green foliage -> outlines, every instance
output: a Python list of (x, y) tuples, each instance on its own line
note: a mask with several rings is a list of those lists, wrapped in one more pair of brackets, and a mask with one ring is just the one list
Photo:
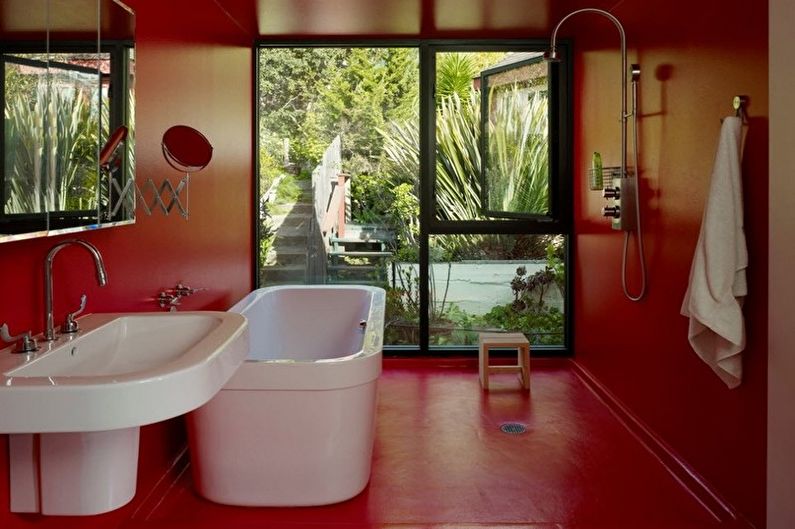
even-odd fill
[(99, 133), (96, 113), (92, 111), (91, 96), (79, 90), (69, 91), (50, 90), (43, 84), (37, 87), (34, 94), (17, 93), (17, 97), (7, 99), (4, 111), (5, 121), (5, 178), (8, 196), (6, 213), (30, 213), (95, 208), (97, 195), (96, 147)]
[(462, 99), (456, 94), (443, 100), (437, 111), (436, 124), (437, 153), (436, 160), (436, 187), (437, 217), (443, 220), (470, 220), (482, 218), (480, 194), (481, 187), (479, 177), (481, 164), (480, 141), (480, 93), (472, 89), (466, 99)]
[(455, 94), (461, 99), (466, 99), (479, 81), (480, 72), (497, 63), (507, 55), (505, 52), (444, 52), (436, 55), (436, 84), (435, 89), (437, 108), (443, 100)]
[(413, 184), (417, 182), (419, 171), (419, 137), (418, 114), (415, 113), (410, 119), (391, 121), (382, 129), (377, 130), (383, 138), (383, 158), (381, 167), (384, 177), (395, 185), (403, 183)]
[(374, 173), (380, 161), (383, 140), (376, 130), (391, 120), (407, 118), (418, 106), (418, 51), (408, 48), (267, 48), (259, 53), (260, 112), (265, 134), (290, 140), (291, 159), (303, 169), (312, 169), (333, 137), (340, 133), (343, 138), (344, 169), (351, 174)]
[(489, 210), (528, 212), (546, 214), (549, 210), (548, 185), (549, 181), (548, 130), (548, 111), (547, 98), (538, 94), (534, 95), (525, 103), (525, 93), (516, 86), (511, 90), (491, 94), (493, 119), (489, 120), (487, 171)]
[[(501, 205), (514, 211), (546, 212), (548, 208), (548, 155), (546, 139), (547, 121), (546, 99), (537, 95), (526, 105), (515, 104), (515, 97), (500, 98), (494, 110), (494, 117), (490, 127), (490, 176), (500, 184), (495, 191), (502, 199)], [(437, 127), (436, 188), (437, 217), (443, 220), (474, 220), (482, 218), (480, 175), (481, 160), (480, 143), (480, 94), (472, 88), (466, 100), (454, 94), (442, 100), (437, 110), (436, 123)], [(384, 137), (384, 152), (389, 162), (384, 168), (393, 180), (406, 181), (411, 177), (416, 178), (419, 162), (419, 142), (418, 119), (392, 123), (380, 132)]]
[(438, 106), (446, 99), (454, 95), (464, 99), (468, 97), (473, 87), (473, 80), (480, 72), (471, 53), (448, 53), (438, 54), (436, 68), (436, 101)]
[(287, 175), (280, 182), (276, 190), (276, 195), (275, 204), (290, 204), (295, 202), (303, 195), (303, 190), (297, 185), (295, 176), (291, 175)]
[(283, 155), (283, 144), (281, 140), (270, 134), (263, 132), (260, 136), (259, 165), (259, 189), (264, 193), (268, 190), (273, 182), (283, 172), (283, 165), (282, 161)]
[(562, 343), (564, 324), (564, 315), (559, 309), (546, 305), (545, 296), (552, 285), (558, 286), (562, 295), (565, 282), (565, 270), (562, 258), (562, 238), (558, 237), (550, 242), (547, 247), (547, 263), (544, 268), (528, 276), (525, 266), (517, 268), (516, 276), (512, 279), (510, 285), (515, 298), (513, 303), (495, 307), (482, 317), (485, 323), (507, 330), (518, 330), (531, 336), (532, 343), (556, 345)]
[[(33, 97), (37, 89), (38, 81), (38, 75), (30, 75), (23, 73), (19, 65), (8, 61), (5, 65), (5, 81), (4, 88), (6, 100), (15, 100), (22, 98), (31, 106), (35, 101), (35, 97)], [(27, 54), (27, 58), (46, 61), (46, 55), (41, 55)]]
[[(319, 142), (314, 135), (316, 127), (311, 116), (313, 108), (317, 103), (318, 95), (318, 86), (323, 83), (325, 74), (341, 66), (343, 48), (331, 48), (325, 49), (309, 47), (305, 48), (269, 48), (258, 53), (259, 71), (259, 108), (263, 129), (276, 138), (290, 138), (292, 154), (296, 162), (314, 165), (305, 157), (319, 154), (313, 144)], [(279, 160), (281, 151), (269, 154)], [(274, 144), (265, 142), (264, 148)]]
[(562, 344), (564, 314), (554, 307), (545, 307), (534, 310), (522, 311), (517, 311), (510, 305), (501, 305), (494, 308), (483, 316), (483, 320), (488, 324), (500, 329), (519, 331), (529, 335), (532, 344), (558, 345)]
[[(4, 112), (5, 120), (5, 180), (7, 201), (4, 207), (7, 213), (37, 213), (47, 211), (44, 193), (47, 187), (46, 168), (44, 162), (44, 114), (46, 110), (46, 93), (43, 88), (36, 91), (35, 96), (30, 99), (19, 97), (7, 100)], [(34, 102), (31, 108), (30, 101)]]
[(266, 265), (269, 253), (274, 244), (275, 236), (275, 231), (273, 228), (267, 202), (261, 202), (259, 214), (259, 252), (258, 256), (259, 262), (259, 269)]
[(401, 48), (352, 48), (346, 52), (345, 66), (328, 74), (326, 84), (320, 88), (319, 110), (322, 114), (324, 130), (340, 133), (343, 140), (343, 151), (344, 169), (351, 174), (372, 173), (377, 169), (382, 150), (383, 140), (378, 131), (388, 120), (405, 118), (407, 102), (416, 99), (417, 84), (417, 51)]
[(360, 174), (350, 178), (351, 194), (351, 214), (353, 222), (361, 224), (378, 224), (383, 222), (384, 213), (388, 210), (390, 203), (390, 187), (388, 182), (377, 176), (366, 174)]
[(415, 252), (418, 246), (419, 228), (419, 215), (420, 209), (419, 200), (416, 195), (415, 185), (407, 183), (402, 183), (392, 189), (392, 200), (387, 210), (392, 226), (395, 230), (398, 239), (403, 247)]

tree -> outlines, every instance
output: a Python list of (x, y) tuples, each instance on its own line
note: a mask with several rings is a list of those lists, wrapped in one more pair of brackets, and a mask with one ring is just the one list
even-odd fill
[(319, 111), (323, 116), (325, 129), (331, 134), (341, 133), (343, 140), (343, 157), (345, 169), (354, 175), (364, 173), (371, 174), (378, 171), (383, 147), (383, 138), (378, 132), (389, 120), (404, 118), (413, 114), (412, 103), (418, 100), (418, 56), (416, 50), (404, 48), (353, 48), (348, 51), (345, 64), (332, 75), (320, 92)]
[[(382, 140), (377, 130), (390, 120), (404, 119), (413, 114), (418, 105), (418, 50), (407, 48), (267, 48), (260, 52), (259, 63), (261, 143), (289, 137), (293, 159), (309, 171), (335, 135), (342, 134), (346, 170), (356, 173), (376, 171), (380, 162)], [(282, 148), (276, 141), (271, 149)]]
[(281, 139), (288, 138), (291, 144), (291, 155), (298, 164), (309, 166), (317, 155), (317, 133), (312, 112), (319, 99), (319, 88), (328, 76), (341, 67), (344, 61), (345, 48), (270, 48), (262, 49), (258, 55), (259, 69), (259, 93), (260, 133), (261, 143), (268, 151), (273, 161), (281, 158)]

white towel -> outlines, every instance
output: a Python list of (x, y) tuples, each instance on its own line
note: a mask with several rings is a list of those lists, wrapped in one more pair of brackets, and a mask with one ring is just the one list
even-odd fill
[(681, 314), (690, 318), (688, 336), (689, 341), (694, 350), (730, 388), (738, 387), (742, 377), (741, 353), (745, 347), (745, 331), (742, 310), (743, 297), (747, 294), (745, 270), (748, 264), (747, 248), (743, 228), (743, 213), (741, 179), (741, 141), (742, 123), (740, 118), (731, 116), (724, 119), (700, 232), (691, 268), (688, 288), (681, 309)]

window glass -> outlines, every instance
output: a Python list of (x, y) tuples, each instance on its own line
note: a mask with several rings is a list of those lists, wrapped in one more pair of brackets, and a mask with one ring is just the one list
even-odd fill
[(430, 299), (430, 344), (440, 346), (477, 346), (478, 332), (523, 332), (532, 344), (564, 345), (565, 289), (565, 237), (561, 235), (496, 235), (458, 234), (454, 235), (433, 235), (430, 240), (431, 256), (429, 265)]
[(550, 215), (550, 199), (548, 83), (547, 65), (541, 60), (541, 52), (499, 51), (440, 51), (435, 54), (435, 162), (434, 179), (435, 217), (442, 221), (465, 221)]

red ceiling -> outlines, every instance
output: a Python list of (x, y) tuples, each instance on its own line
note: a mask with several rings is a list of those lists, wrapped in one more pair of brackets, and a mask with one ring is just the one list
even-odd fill
[[(209, 0), (217, 8), (212, 18), (226, 18), (239, 28), (241, 36), (248, 39), (262, 38), (348, 36), (423, 37), (479, 36), (512, 37), (545, 36), (565, 8), (564, 3), (549, 0), (250, 0)], [(45, 0), (2, 0), (0, 7), (0, 30), (2, 39), (41, 39), (47, 21)], [(54, 29), (69, 39), (93, 36), (96, 26), (96, 0), (51, 1), (49, 18)], [(102, 34), (117, 38), (129, 38), (134, 32), (134, 22), (128, 22), (123, 8), (112, 0), (102, 0)], [(129, 3), (134, 8), (137, 2), (133, 0)]]
[(349, 36), (353, 35), (412, 36), (427, 36), (490, 32), (501, 36), (510, 35), (545, 34), (561, 9), (561, 1), (555, 6), (551, 0), (337, 0), (331, 2), (324, 0), (213, 0), (217, 5), (243, 29), (255, 37), (304, 36)]

